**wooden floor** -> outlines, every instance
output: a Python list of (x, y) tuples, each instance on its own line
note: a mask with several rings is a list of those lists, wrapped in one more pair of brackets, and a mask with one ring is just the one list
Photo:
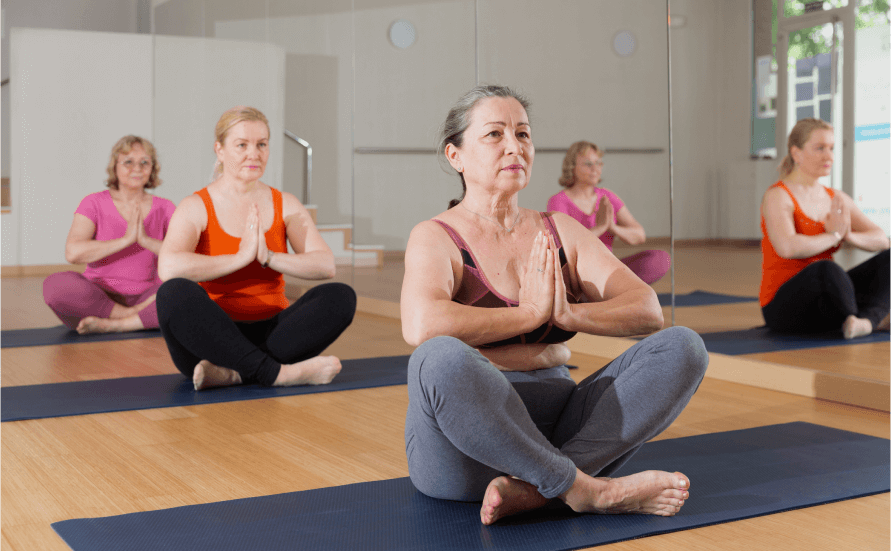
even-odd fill
[[(405, 386), (398, 386), (198, 406), (3, 423), (0, 463), (2, 486), (2, 550), (67, 550), (49, 526), (53, 522), (73, 518), (111, 515), (407, 476), (403, 431), (407, 398)], [(736, 550), (889, 549), (889, 494), (875, 496), (601, 547), (612, 550)], [(707, 378), (683, 414), (660, 438), (680, 437), (800, 420), (887, 438), (890, 432), (888, 413)], [(87, 344), (9, 349), (2, 350), (2, 386), (19, 385), (176, 372), (160, 338)], [(410, 353), (412, 349), (402, 341), (398, 320), (359, 312), (354, 323), (327, 352), (345, 359)], [(40, 299), (40, 278), (2, 278), (2, 329), (58, 325)], [(769, 359), (828, 370), (827, 363), (843, 363), (836, 368), (888, 380), (888, 344), (852, 346), (831, 358), (826, 350)], [(676, 282), (678, 293), (700, 289), (746, 295), (756, 294), (740, 265), (745, 264), (738, 251), (700, 249), (675, 256), (679, 265), (686, 255), (709, 267), (726, 261), (735, 275), (715, 277), (707, 273)], [(761, 325), (760, 312), (732, 304), (719, 314), (678, 309), (675, 317), (700, 331)], [(351, 277), (360, 293), (383, 300), (398, 293), (399, 269), (392, 267), (385, 277)], [(594, 354), (573, 353), (576, 379), (587, 376), (611, 359)], [(378, 291), (364, 287), (383, 280)]]

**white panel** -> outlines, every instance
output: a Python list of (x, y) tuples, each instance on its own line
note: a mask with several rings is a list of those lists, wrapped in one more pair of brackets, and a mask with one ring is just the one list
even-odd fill
[(284, 94), (284, 51), (271, 44), (226, 40), (155, 36), (155, 144), (161, 154), (163, 188), (168, 197), (176, 202), (210, 183), (216, 157), (213, 150), (215, 125), (224, 111), (236, 105), (254, 106), (264, 112), (270, 123), (270, 158), (262, 181), (281, 190), (282, 172)]
[[(453, 103), (475, 84), (474, 27), (474, 1), (426, 3), (356, 11), (356, 88), (355, 143), (357, 147), (392, 147), (433, 148), (436, 132)], [(399, 18), (410, 21), (417, 31), (416, 41), (408, 48), (400, 49), (390, 43), (388, 33), (390, 25)]]
[[(3, 232), (4, 264), (39, 265), (64, 263), (64, 244), (76, 207), (86, 194), (103, 190), (111, 147), (122, 135), (135, 134), (152, 139), (151, 37), (143, 35), (27, 29), (13, 29), (11, 33), (11, 181), (14, 213), (18, 220), (18, 231)], [(17, 240), (19, 251), (14, 259), (6, 257), (7, 240)]]

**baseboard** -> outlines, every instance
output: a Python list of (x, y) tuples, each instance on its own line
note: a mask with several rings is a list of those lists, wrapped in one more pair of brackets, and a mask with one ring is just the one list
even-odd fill
[(45, 276), (64, 271), (73, 271), (83, 273), (86, 267), (85, 265), (60, 264), (62, 265), (56, 265), (4, 266), (0, 267), (0, 277), (22, 277)]

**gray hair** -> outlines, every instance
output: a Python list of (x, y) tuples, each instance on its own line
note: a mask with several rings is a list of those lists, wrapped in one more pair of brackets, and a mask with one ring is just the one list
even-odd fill
[[(446, 146), (450, 144), (458, 148), (462, 147), (464, 133), (471, 123), (471, 113), (479, 101), (493, 97), (512, 98), (518, 101), (528, 114), (530, 103), (526, 97), (506, 86), (494, 85), (478, 85), (463, 95), (450, 110), (445, 121), (440, 128), (437, 146), (437, 151), (440, 161), (444, 160)], [(449, 202), (449, 209), (459, 204), (463, 199), (466, 193), (466, 184), (462, 173), (458, 172), (462, 186), (462, 193), (460, 197)]]

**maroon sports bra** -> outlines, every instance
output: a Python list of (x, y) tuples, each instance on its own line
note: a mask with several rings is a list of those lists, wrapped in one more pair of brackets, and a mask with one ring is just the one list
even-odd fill
[[(519, 303), (503, 296), (494, 289), (480, 268), (475, 256), (461, 236), (450, 226), (441, 220), (433, 219), (446, 231), (461, 252), (463, 264), (463, 273), (461, 286), (452, 300), (463, 305), (490, 308), (517, 307)], [(549, 344), (565, 342), (574, 336), (577, 332), (566, 331), (552, 325), (550, 320), (533, 331), (498, 341), (481, 345), (480, 348), (488, 348), (513, 344), (534, 344), (538, 343)], [(564, 281), (567, 290), (567, 298), (571, 304), (579, 302), (568, 290), (571, 288), (566, 256), (552, 219), (547, 213), (539, 213), (546, 228), (553, 237), (558, 248)]]

